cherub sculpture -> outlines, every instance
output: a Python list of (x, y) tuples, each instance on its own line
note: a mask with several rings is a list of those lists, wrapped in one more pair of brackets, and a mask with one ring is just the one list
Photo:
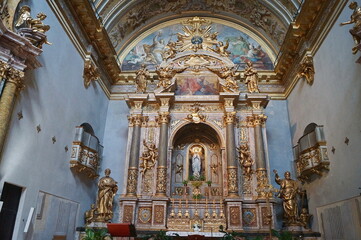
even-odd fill
[(143, 140), (143, 144), (146, 150), (142, 153), (142, 157), (139, 158), (142, 160), (141, 167), (142, 168), (140, 172), (143, 174), (145, 174), (147, 170), (151, 170), (155, 165), (158, 158), (158, 150), (155, 145), (156, 144), (152, 143), (147, 144), (145, 140)]
[(248, 145), (247, 144), (243, 144), (238, 148), (237, 149), (239, 153), (239, 162), (243, 169), (243, 174), (245, 177), (245, 179), (250, 180), (251, 178), (252, 172), (253, 174), (252, 168), (254, 161), (251, 157), (251, 156)]

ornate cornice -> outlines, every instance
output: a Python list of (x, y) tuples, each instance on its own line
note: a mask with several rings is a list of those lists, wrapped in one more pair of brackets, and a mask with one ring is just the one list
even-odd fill
[[(346, 0), (336, 1), (332, 1), (322, 0), (318, 1), (306, 0), (303, 5), (301, 10), (294, 23), (293, 21), (288, 30), (276, 64), (275, 71), (282, 81), (285, 88), (284, 94), (284, 98), (287, 98), (295, 85), (302, 75), (300, 75), (305, 67), (305, 61), (306, 61), (313, 57), (324, 40), (347, 1)], [(314, 73), (318, 70), (312, 69)], [(306, 64), (310, 65), (310, 61)]]
[(99, 60), (103, 65), (110, 78), (111, 84), (114, 84), (118, 80), (120, 69), (116, 60), (114, 56), (116, 55), (115, 51), (109, 39), (108, 34), (101, 22), (97, 19), (91, 6), (89, 1), (75, 0), (70, 0), (66, 2), (78, 20), (85, 34), (89, 39), (89, 41), (97, 51), (99, 55)]

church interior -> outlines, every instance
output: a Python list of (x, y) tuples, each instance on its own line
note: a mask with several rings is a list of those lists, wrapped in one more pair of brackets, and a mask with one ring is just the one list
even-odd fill
[(361, 26), (361, 1), (333, 0), (152, 0), (0, 0), (0, 240), (73, 240), (90, 239), (89, 234), (107, 230), (103, 239), (120, 239), (121, 235), (113, 234), (111, 228), (131, 227), (132, 237), (156, 236), (155, 239), (187, 238), (202, 239), (278, 239), (279, 234), (290, 234), (292, 239), (361, 240), (361, 147)]

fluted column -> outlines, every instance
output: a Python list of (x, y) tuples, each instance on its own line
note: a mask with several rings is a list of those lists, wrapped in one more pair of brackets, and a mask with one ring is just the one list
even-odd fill
[(265, 123), (267, 118), (268, 117), (263, 114), (255, 114), (252, 116), (247, 117), (247, 119), (249, 126), (254, 127), (254, 137), (255, 141), (256, 159), (255, 158), (256, 165), (257, 187), (258, 197), (261, 198), (265, 198), (265, 194), (263, 190), (268, 183), (267, 170), (266, 166), (267, 167), (265, 155), (264, 143), (262, 131), (262, 127)]
[(227, 160), (227, 164), (228, 186), (228, 194), (229, 196), (233, 196), (235, 197), (239, 195), (238, 192), (238, 184), (237, 163), (235, 149), (236, 149), (235, 142), (234, 124), (235, 120), (235, 112), (226, 112), (224, 117), (226, 125), (226, 144)]
[(5, 63), (0, 61), (0, 78), (5, 81), (5, 85), (2, 93), (0, 99), (0, 152), (2, 151), (8, 130), (11, 117), (13, 111), (14, 103), (16, 98), (17, 92), (21, 90), (24, 86), (23, 82), (24, 74), (22, 71), (17, 70)]
[(163, 112), (159, 114), (159, 119), (158, 119), (160, 126), (160, 135), (158, 151), (159, 151), (158, 160), (157, 174), (157, 178), (156, 195), (159, 196), (166, 196), (167, 176), (167, 162), (168, 140), (168, 126), (170, 118), (169, 112)]
[(130, 196), (135, 196), (136, 194), (137, 186), (139, 159), (140, 140), (140, 136), (142, 120), (142, 115), (140, 114), (135, 114), (133, 115), (132, 115), (128, 118), (130, 127), (133, 127), (133, 130), (130, 150), (129, 163), (128, 172), (127, 191), (127, 195)]

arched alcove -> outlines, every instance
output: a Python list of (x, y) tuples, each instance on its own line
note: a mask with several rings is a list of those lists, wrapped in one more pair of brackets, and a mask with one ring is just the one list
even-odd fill
[[(221, 140), (217, 131), (210, 126), (204, 123), (189, 123), (178, 129), (173, 138), (172, 145), (171, 171), (172, 175), (171, 182), (171, 193), (174, 195), (183, 195), (183, 181), (186, 180), (198, 179), (200, 177), (207, 181), (211, 181), (213, 190), (215, 195), (222, 194), (222, 185), (223, 167)], [(200, 174), (198, 177), (195, 173), (193, 162), (195, 153), (194, 152), (194, 148), (199, 148), (200, 166)]]

